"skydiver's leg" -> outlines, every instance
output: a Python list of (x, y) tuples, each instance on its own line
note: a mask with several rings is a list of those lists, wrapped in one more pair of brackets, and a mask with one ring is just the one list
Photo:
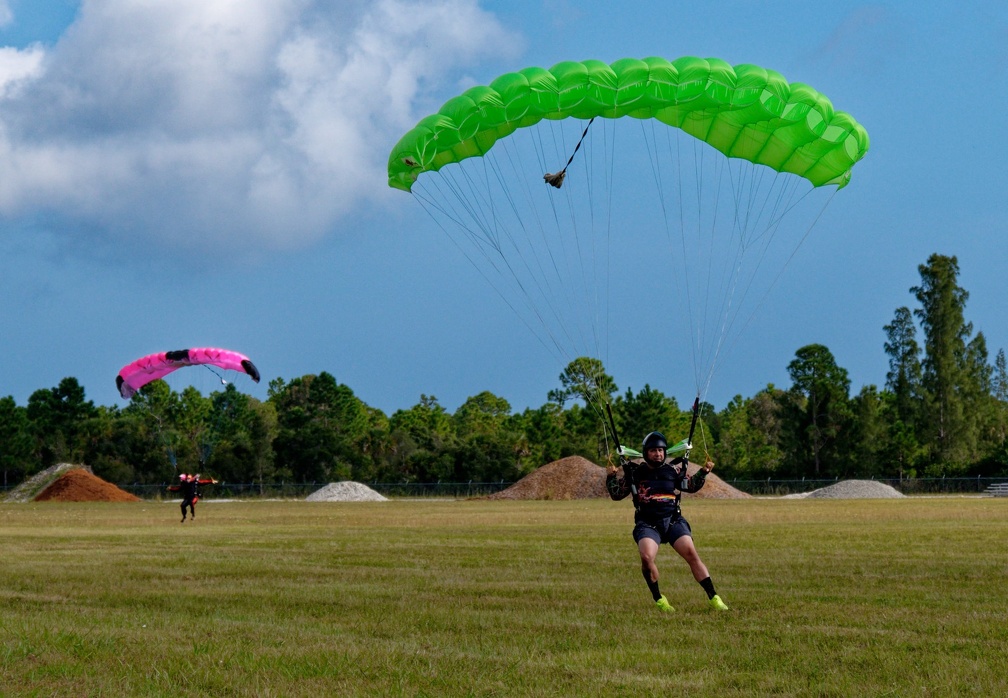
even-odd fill
[(701, 585), (708, 597), (710, 607), (717, 611), (729, 611), (728, 607), (717, 594), (713, 582), (705, 565), (700, 558), (695, 548), (688, 522), (681, 518), (673, 526), (673, 547), (687, 562), (696, 581)]
[(678, 536), (673, 543), (673, 547), (687, 562), (695, 579), (701, 586), (707, 595), (712, 607), (718, 610), (728, 610), (717, 595), (714, 585), (707, 568), (700, 558), (696, 550), (689, 530), (689, 526), (685, 519), (681, 519), (674, 525), (679, 529), (675, 532)]
[(688, 564), (694, 577), (697, 582), (701, 582), (710, 576), (707, 568), (700, 558), (696, 550), (691, 536), (687, 533), (679, 536), (673, 543), (673, 547)]
[(182, 522), (183, 524), (186, 519), (186, 503), (184, 499), (181, 504)]
[(662, 596), (658, 586), (659, 573), (656, 563), (656, 558), (659, 548), (660, 536), (655, 529), (640, 522), (634, 529), (634, 537), (638, 544), (638, 548), (641, 560), (641, 567), (642, 573), (654, 600), (658, 601)]

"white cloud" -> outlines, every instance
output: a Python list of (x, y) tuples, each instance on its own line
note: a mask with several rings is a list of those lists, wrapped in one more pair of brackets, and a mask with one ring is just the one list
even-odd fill
[(0, 47), (0, 100), (14, 96), (20, 87), (40, 76), (44, 51), (40, 45), (36, 45), (23, 50), (7, 47)]
[(398, 136), (418, 118), (417, 100), (430, 101), (429, 90), (451, 83), (476, 60), (516, 53), (517, 40), (472, 0), (347, 2), (334, 9), (326, 0), (148, 0), (84, 0), (76, 21), (49, 51), (0, 49), (0, 218), (10, 224), (43, 213), (67, 230), (86, 231), (101, 243), (199, 251), (254, 246), (274, 249), (307, 245), (332, 230), (343, 216), (385, 194), (386, 155)]
[(14, 17), (8, 2), (5, 0), (0, 0), (0, 28), (8, 25), (12, 22)]

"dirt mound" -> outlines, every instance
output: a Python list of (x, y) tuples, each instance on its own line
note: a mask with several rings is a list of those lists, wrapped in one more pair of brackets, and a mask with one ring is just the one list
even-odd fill
[[(703, 499), (738, 499), (751, 498), (751, 495), (736, 488), (728, 484), (712, 472), (707, 475), (703, 488), (698, 493), (684, 493), (683, 497), (686, 499), (692, 498)], [(690, 464), (688, 472), (692, 476), (701, 466), (694, 464)]]
[[(605, 485), (605, 469), (580, 456), (570, 456), (542, 466), (503, 491), (490, 495), (489, 499), (529, 500), (534, 499), (557, 499), (564, 500), (609, 497)], [(727, 484), (715, 475), (709, 474), (703, 488), (697, 493), (683, 495), (688, 498), (732, 499), (747, 498), (751, 496)], [(699, 466), (691, 464), (689, 468), (690, 475), (695, 473)]]
[(4, 501), (20, 503), (32, 502), (37, 494), (67, 471), (77, 468), (84, 468), (90, 472), (90, 468), (78, 464), (64, 463), (58, 463), (30, 477), (10, 491)]
[(127, 502), (140, 501), (139, 498), (101, 479), (82, 468), (75, 468), (68, 471), (47, 486), (35, 497), (35, 501), (80, 502)]
[(542, 466), (504, 490), (489, 496), (488, 499), (520, 500), (567, 500), (604, 497), (608, 496), (605, 486), (605, 469), (580, 456), (569, 456)]

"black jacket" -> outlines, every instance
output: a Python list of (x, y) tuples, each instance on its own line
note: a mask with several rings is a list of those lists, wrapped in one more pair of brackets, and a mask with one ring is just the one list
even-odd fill
[(691, 476), (687, 474), (687, 466), (681, 457), (665, 462), (656, 468), (644, 463), (623, 462), (624, 474), (621, 478), (618, 473), (608, 475), (606, 482), (608, 492), (613, 500), (620, 500), (632, 494), (634, 505), (638, 513), (648, 519), (661, 519), (678, 516), (680, 512), (680, 497), (682, 492), (695, 493), (703, 487), (707, 473), (703, 468)]

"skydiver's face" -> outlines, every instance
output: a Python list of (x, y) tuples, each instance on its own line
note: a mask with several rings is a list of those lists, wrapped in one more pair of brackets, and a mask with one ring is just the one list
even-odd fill
[(645, 459), (649, 464), (656, 465), (661, 464), (665, 459), (666, 452), (664, 448), (659, 447), (657, 448), (648, 448), (645, 453), (646, 458)]

